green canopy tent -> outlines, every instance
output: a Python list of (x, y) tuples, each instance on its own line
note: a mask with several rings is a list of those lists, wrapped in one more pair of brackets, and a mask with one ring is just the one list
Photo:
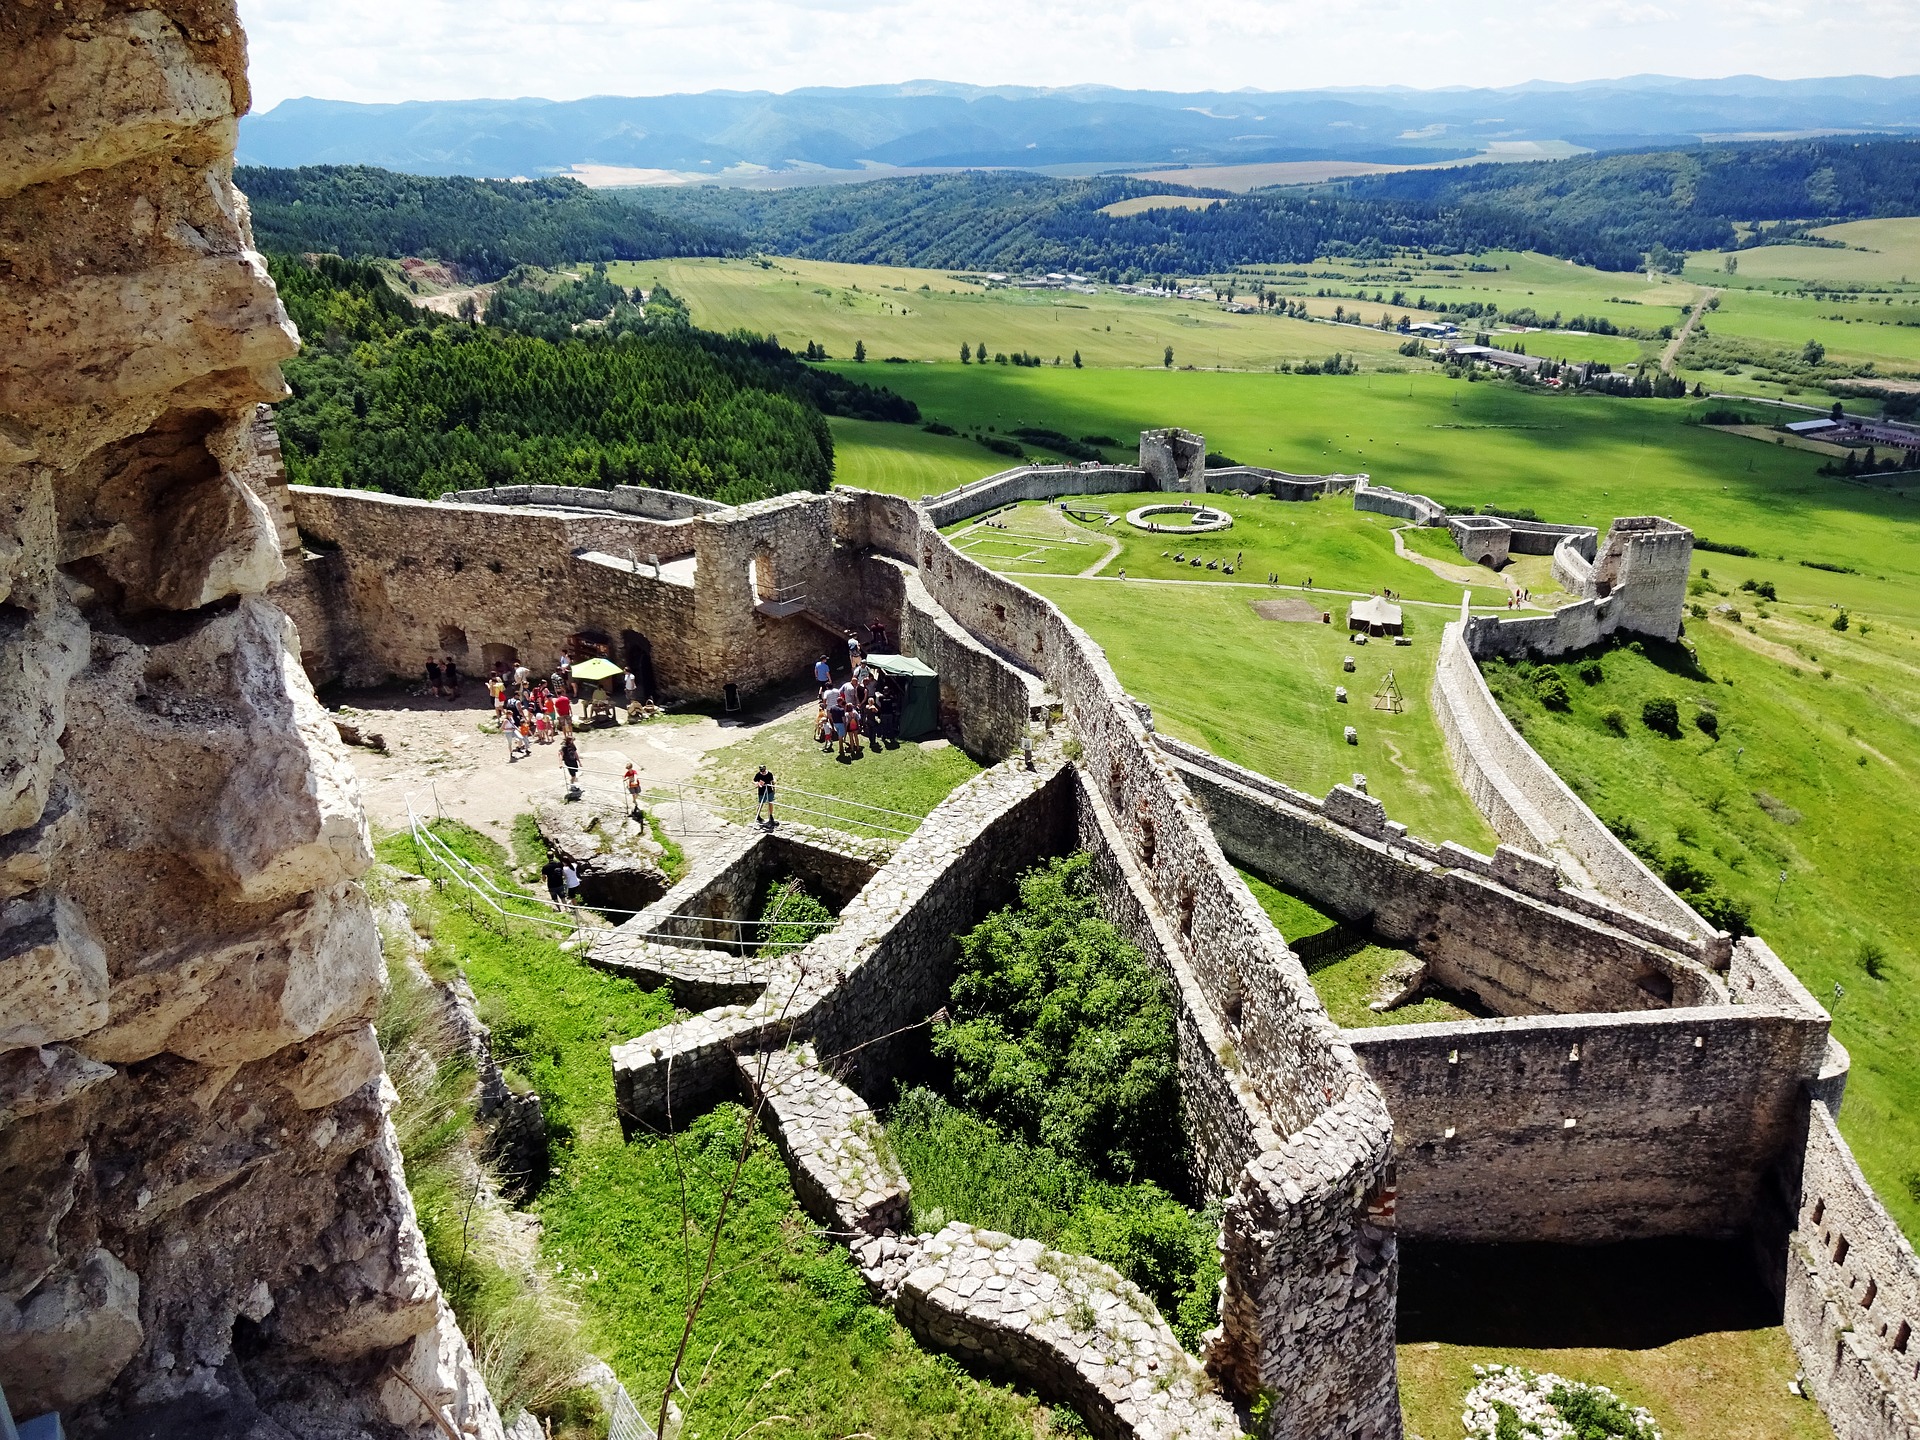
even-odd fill
[(903, 682), (904, 691), (899, 738), (905, 740), (916, 739), (937, 730), (939, 723), (939, 683), (937, 673), (916, 658), (895, 654), (874, 654), (866, 657), (870, 665), (882, 675)]

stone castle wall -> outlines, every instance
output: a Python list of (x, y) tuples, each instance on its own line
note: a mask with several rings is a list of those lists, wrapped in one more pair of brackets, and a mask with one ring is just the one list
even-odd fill
[(260, 597), (280, 577), (288, 530), (249, 482), (272, 463), (255, 407), (287, 394), (277, 368), (297, 343), (251, 238), (246, 202), (230, 182), (236, 119), (248, 106), (243, 33), (223, 0), (172, 0), (156, 5), (11, 6), (0, 12), (8, 110), (0, 146), (0, 699), (0, 995), (0, 1378), (15, 1414), (59, 1409), (68, 1434), (438, 1435), (447, 1424), (485, 1440), (502, 1429), (426, 1260), (382, 1095), (382, 1064), (372, 1025), (385, 969), (372, 914), (357, 879), (373, 858), (352, 772), (298, 665), (286, 616)]
[(1463, 636), (1467, 622), (1455, 621), (1444, 627), (1432, 694), (1433, 707), (1455, 769), (1472, 799), (1503, 840), (1551, 858), (1581, 883), (1664, 926), (1704, 939), (1715, 930), (1650, 872), (1521, 738), (1493, 700)]
[(529, 485), (495, 487), (443, 493), (439, 498), (446, 503), (499, 505), (515, 507), (554, 507), (566, 509), (607, 511), (641, 519), (673, 521), (722, 511), (730, 507), (720, 502), (668, 490), (619, 484), (606, 490), (579, 486)]
[(1206, 449), (1204, 436), (1177, 427), (1142, 431), (1139, 436), (1138, 465), (1153, 481), (1152, 489), (1204, 493), (1207, 488), (1205, 466)]
[(1794, 1228), (1786, 1243), (1781, 1281), (1786, 1330), (1799, 1358), (1807, 1387), (1833, 1425), (1838, 1440), (1910, 1440), (1920, 1433), (1920, 1341), (1913, 1332), (1920, 1323), (1920, 1260), (1862, 1174), (1825, 1103), (1813, 1103), (1805, 1118), (1805, 1144), (1783, 1189)]
[(1362, 511), (1391, 515), (1424, 527), (1445, 524), (1446, 507), (1424, 496), (1405, 493), (1369, 483), (1355, 486), (1354, 509)]

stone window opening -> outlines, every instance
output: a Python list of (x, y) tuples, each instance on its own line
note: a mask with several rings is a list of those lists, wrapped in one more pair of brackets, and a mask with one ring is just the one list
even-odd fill
[(510, 645), (495, 643), (483, 644), (481, 651), (482, 661), (489, 674), (501, 669), (510, 672), (517, 665), (519, 659), (517, 649)]
[(1824, 1198), (1818, 1198), (1815, 1203), (1811, 1216), (1811, 1224), (1817, 1227), (1823, 1220), (1825, 1209)]
[(463, 629), (450, 625), (444, 625), (439, 628), (438, 637), (438, 647), (443, 655), (465, 656), (469, 650), (468, 637)]
[(779, 598), (779, 586), (774, 555), (771, 549), (763, 546), (757, 550), (749, 562), (748, 577), (752, 600), (755, 604)]
[(1871, 1309), (1877, 1297), (1877, 1280), (1870, 1278), (1866, 1289), (1860, 1302), (1863, 1309), (1867, 1310)]
[(1850, 1244), (1846, 1236), (1840, 1236), (1835, 1243), (1832, 1255), (1834, 1265), (1844, 1264), (1850, 1249)]
[(1907, 1351), (1911, 1335), (1911, 1327), (1907, 1321), (1901, 1320), (1895, 1332), (1892, 1343), (1892, 1348), (1899, 1353), (1903, 1353)]

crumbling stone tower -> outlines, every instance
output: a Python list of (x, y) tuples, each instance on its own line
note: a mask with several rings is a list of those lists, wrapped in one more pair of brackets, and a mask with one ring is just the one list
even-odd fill
[(500, 1429), (427, 1264), (381, 1097), (382, 1064), (371, 1023), (383, 979), (380, 946), (358, 877), (372, 857), (353, 777), (299, 667), (290, 621), (260, 596), (284, 571), (267, 511), (241, 482), (255, 405), (286, 394), (277, 366), (298, 343), (259, 257), (230, 172), (236, 121), (248, 103), (243, 37), (230, 0), (74, 1), (0, 8), (0, 645), (0, 1179), (0, 1380), (17, 1414), (60, 1409), (71, 1434), (140, 1433), (271, 1436), (353, 1428), (382, 1435), (438, 1433), (439, 1423), (397, 1373), (481, 1437)]
[(1141, 431), (1139, 446), (1139, 465), (1147, 474), (1156, 489), (1206, 493), (1205, 463), (1206, 448), (1204, 435), (1176, 428)]

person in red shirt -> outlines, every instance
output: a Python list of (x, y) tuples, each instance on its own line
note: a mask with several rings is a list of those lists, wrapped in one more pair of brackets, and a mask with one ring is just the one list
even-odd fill
[(554, 712), (561, 731), (569, 736), (573, 733), (572, 716), (572, 700), (566, 692), (562, 691), (554, 697)]

